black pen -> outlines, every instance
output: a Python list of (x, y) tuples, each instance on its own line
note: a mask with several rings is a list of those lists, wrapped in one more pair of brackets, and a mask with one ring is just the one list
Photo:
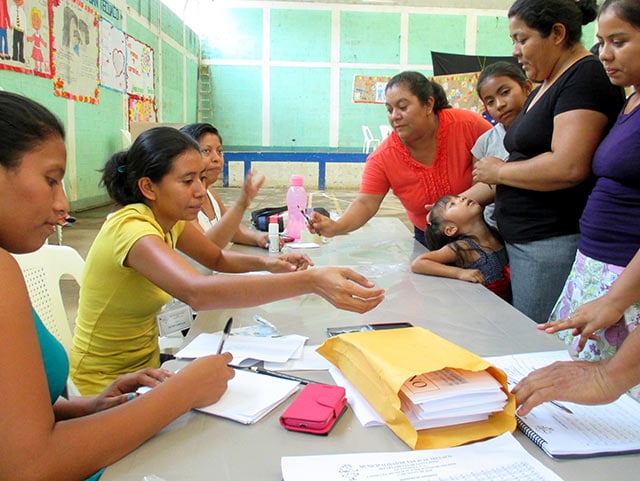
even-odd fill
[(298, 205), (298, 209), (299, 208), (301, 213), (305, 219), (309, 226), (312, 226), (312, 224), (311, 220), (307, 214), (306, 213), (304, 209), (301, 209)]
[(277, 371), (273, 371), (265, 369), (261, 367), (253, 366), (246, 367), (232, 366), (236, 369), (248, 370), (257, 373), (298, 382), (304, 385), (309, 384), (326, 384), (320, 382), (292, 375)]
[(228, 337), (230, 333), (233, 319), (234, 318), (230, 317), (227, 322), (223, 330), (222, 336), (216, 353), (218, 355), (222, 353), (222, 350), (224, 346), (224, 344)]
[(573, 413), (569, 408), (562, 404), (556, 401), (550, 401), (550, 403), (561, 409), (569, 414), (573, 414)]

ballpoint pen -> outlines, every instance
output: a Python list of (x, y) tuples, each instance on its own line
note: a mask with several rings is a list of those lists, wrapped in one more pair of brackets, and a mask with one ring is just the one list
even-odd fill
[(216, 353), (218, 355), (222, 353), (222, 350), (224, 346), (224, 344), (228, 337), (230, 333), (233, 319), (234, 318), (230, 317), (227, 322), (223, 330), (222, 336)]
[(298, 205), (298, 208), (305, 219), (309, 226), (312, 226), (312, 223), (310, 218), (307, 214), (304, 209), (301, 209)]
[(550, 401), (550, 403), (561, 409), (569, 414), (573, 414), (573, 413), (569, 408), (562, 404), (556, 401)]
[(324, 383), (292, 375), (277, 371), (273, 371), (265, 369), (261, 367), (253, 366), (244, 367), (238, 366), (231, 366), (235, 369), (238, 369), (251, 371), (256, 373), (299, 382), (304, 385), (309, 384), (326, 384)]

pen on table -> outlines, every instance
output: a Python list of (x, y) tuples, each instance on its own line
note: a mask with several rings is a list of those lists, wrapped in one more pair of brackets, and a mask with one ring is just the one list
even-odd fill
[(277, 371), (273, 371), (265, 369), (261, 367), (253, 366), (245, 367), (235, 366), (231, 366), (237, 369), (248, 370), (256, 373), (299, 382), (304, 385), (309, 384), (325, 384), (320, 382), (292, 375)]
[(218, 355), (222, 353), (222, 350), (224, 346), (224, 344), (228, 337), (230, 333), (233, 319), (234, 318), (230, 317), (227, 322), (223, 330), (222, 336), (216, 353)]
[(550, 403), (556, 406), (569, 414), (573, 414), (573, 413), (569, 408), (562, 404), (556, 401), (550, 401)]

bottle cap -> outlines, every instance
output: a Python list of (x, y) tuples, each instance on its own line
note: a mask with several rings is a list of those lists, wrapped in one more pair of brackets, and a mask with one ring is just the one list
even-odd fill
[(303, 186), (303, 176), (299, 175), (291, 175), (290, 180), (290, 185), (293, 186)]
[(269, 216), (269, 223), (272, 224), (278, 224), (278, 217), (280, 217), (276, 214), (272, 214), (274, 215)]

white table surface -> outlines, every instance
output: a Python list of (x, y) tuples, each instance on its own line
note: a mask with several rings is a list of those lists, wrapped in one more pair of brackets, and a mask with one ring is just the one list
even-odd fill
[[(481, 356), (563, 349), (565, 344), (537, 330), (535, 323), (480, 285), (455, 280), (412, 274), (409, 268), (410, 260), (425, 250), (396, 218), (375, 218), (352, 234), (331, 239), (319, 248), (305, 250), (317, 265), (340, 265), (352, 267), (386, 289), (386, 299), (374, 310), (363, 315), (339, 310), (317, 296), (308, 295), (251, 308), (200, 312), (186, 342), (201, 332), (220, 331), (229, 315), (234, 317), (234, 327), (253, 324), (253, 315), (258, 314), (276, 324), (282, 334), (298, 333), (309, 336), (309, 344), (318, 344), (326, 339), (326, 328), (364, 323), (405, 321), (427, 328)], [(288, 405), (288, 400), (255, 425), (242, 425), (228, 420), (194, 412), (183, 415), (135, 451), (107, 469), (101, 480), (142, 481), (143, 477), (154, 474), (167, 481), (254, 480), (281, 481), (280, 461), (282, 456), (358, 452), (408, 450), (407, 446), (386, 427), (363, 428), (349, 409), (327, 437), (286, 431), (279, 425), (278, 418)], [(590, 481), (639, 479), (640, 455), (626, 455), (562, 461), (550, 458), (517, 430), (515, 436), (529, 452), (565, 480)], [(327, 371), (297, 373), (321, 381), (332, 382)], [(236, 250), (258, 253), (255, 249), (234, 246)]]

